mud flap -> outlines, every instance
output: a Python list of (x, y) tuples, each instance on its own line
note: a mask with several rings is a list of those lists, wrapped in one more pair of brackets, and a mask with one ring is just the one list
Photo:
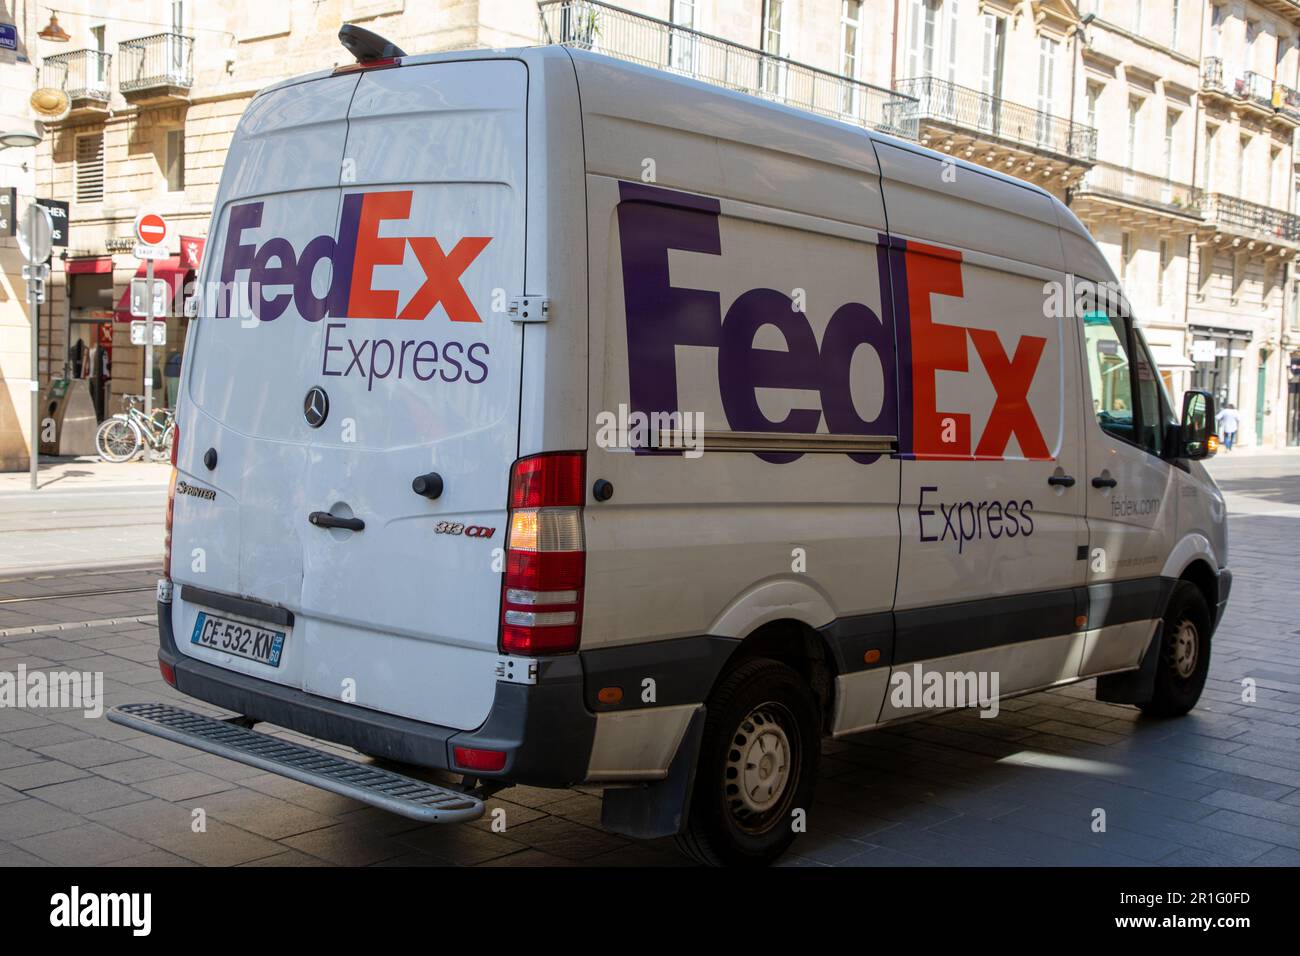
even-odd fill
[(692, 716), (675, 756), (664, 779), (625, 788), (604, 789), (601, 822), (605, 829), (636, 839), (653, 839), (683, 833), (686, 827), (707, 709), (701, 705)]
[(1164, 620), (1157, 622), (1153, 638), (1137, 670), (1101, 676), (1097, 679), (1096, 700), (1124, 704), (1139, 704), (1148, 702), (1153, 698), (1155, 678), (1163, 642)]

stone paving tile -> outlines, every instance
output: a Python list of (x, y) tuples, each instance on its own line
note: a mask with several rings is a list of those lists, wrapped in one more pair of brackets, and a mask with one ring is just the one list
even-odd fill
[(85, 815), (95, 811), (117, 807), (149, 799), (148, 795), (118, 783), (91, 776), (29, 790), (27, 795), (81, 815)]
[(21, 791), (64, 782), (85, 776), (89, 772), (55, 760), (46, 760), (0, 771), (0, 784)]
[(89, 823), (15, 841), (18, 847), (58, 866), (94, 866), (115, 863), (147, 853), (151, 848), (146, 844), (96, 824)]

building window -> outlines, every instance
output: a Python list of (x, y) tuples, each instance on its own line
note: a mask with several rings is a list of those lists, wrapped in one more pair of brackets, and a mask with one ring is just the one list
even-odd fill
[[(841, 5), (840, 32), (840, 72), (842, 76), (854, 80), (858, 78), (860, 57), (862, 14), (863, 0), (842, 0)], [(857, 85), (849, 83), (844, 83), (840, 110), (848, 115), (857, 115), (860, 98)]]
[[(670, 63), (673, 68), (686, 73), (693, 73), (695, 69), (697, 38), (692, 34), (673, 30), (670, 35)], [(691, 29), (695, 27), (696, 0), (673, 0), (670, 15), (672, 23), (676, 26)]]
[(938, 43), (940, 0), (910, 0), (908, 7), (908, 42), (906, 62), (907, 75), (912, 78), (927, 77), (934, 74), (935, 55)]
[(1251, 140), (1249, 136), (1241, 136), (1239, 142), (1239, 159), (1237, 173), (1237, 198), (1247, 199), (1250, 184), (1248, 169), (1249, 148)]
[(1166, 302), (1167, 279), (1172, 258), (1171, 253), (1171, 245), (1168, 239), (1161, 239), (1159, 245), (1159, 274), (1157, 283), (1156, 294), (1157, 305), (1162, 305)]
[(1172, 5), (1171, 40), (1170, 46), (1176, 49), (1179, 43), (1180, 37), (1180, 0), (1173, 0)]
[(164, 173), (168, 190), (172, 192), (180, 192), (185, 190), (185, 134), (183, 129), (167, 130), (166, 141)]
[(102, 132), (77, 136), (75, 146), (75, 181), (76, 201), (80, 203), (92, 203), (102, 201), (104, 194), (104, 136)]
[(1128, 103), (1127, 141), (1126, 156), (1126, 166), (1131, 170), (1136, 168), (1136, 160), (1139, 132), (1139, 118), (1143, 102), (1142, 97), (1130, 96)]
[(1058, 46), (1057, 41), (1045, 36), (1040, 36), (1039, 42), (1038, 97), (1038, 140), (1041, 142), (1047, 139), (1051, 131), (1050, 115), (1052, 111), (1055, 82), (1055, 69)]
[(1132, 29), (1134, 33), (1141, 34), (1143, 25), (1143, 0), (1131, 0), (1132, 6)]
[(1176, 132), (1180, 116), (1177, 110), (1168, 110), (1166, 117), (1164, 148), (1165, 152), (1164, 159), (1164, 175), (1167, 180), (1174, 180), (1174, 163)]
[(1203, 163), (1201, 181), (1201, 187), (1207, 190), (1211, 189), (1210, 183), (1215, 164), (1215, 156), (1217, 145), (1217, 136), (1219, 129), (1218, 125), (1206, 124), (1206, 143), (1203, 158)]
[[(783, 0), (765, 0), (764, 5), (761, 41), (762, 52), (775, 57), (786, 57), (786, 39), (783, 29)], [(770, 61), (765, 58), (762, 63), (761, 85), (764, 92), (776, 96), (784, 96), (786, 77), (785, 64)]]

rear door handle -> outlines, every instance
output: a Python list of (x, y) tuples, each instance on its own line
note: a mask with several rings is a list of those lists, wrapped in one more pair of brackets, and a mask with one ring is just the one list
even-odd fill
[(365, 524), (362, 519), (355, 517), (339, 517), (323, 511), (314, 511), (308, 517), (309, 522), (317, 527), (328, 528), (339, 528), (358, 532), (364, 530)]
[(1076, 483), (1076, 479), (1068, 475), (1053, 475), (1048, 478), (1049, 485), (1067, 488), (1073, 487)]
[(1112, 477), (1105, 477), (1099, 476), (1092, 478), (1091, 482), (1094, 488), (1112, 488), (1116, 487), (1118, 483), (1116, 479)]

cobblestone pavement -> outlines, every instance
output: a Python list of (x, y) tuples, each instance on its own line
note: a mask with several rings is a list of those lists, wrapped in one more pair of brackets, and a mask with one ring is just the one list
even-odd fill
[[(827, 744), (808, 831), (785, 862), (794, 865), (1154, 864), (1167, 865), (1300, 865), (1300, 560), (1300, 458), (1241, 457), (1214, 465), (1230, 498), (1234, 594), (1216, 640), (1210, 678), (1199, 708), (1181, 721), (1148, 721), (1133, 708), (1094, 702), (1091, 682), (1004, 702), (998, 720), (979, 719), (974, 712), (951, 713)], [(490, 817), (462, 826), (423, 826), (290, 781), (71, 711), (0, 709), (0, 864), (213, 865), (589, 864), (600, 865), (681, 864), (667, 840), (640, 845), (600, 830), (598, 790), (550, 791), (519, 787), (503, 791), (488, 807), (506, 809), (506, 832), (492, 832)], [(102, 671), (108, 704), (155, 699), (183, 702), (157, 675), (152, 571), (64, 572), (0, 582), (0, 671), (39, 668)], [(1242, 679), (1257, 682), (1257, 702), (1242, 703)], [(206, 811), (207, 833), (192, 832), (192, 811)], [(1095, 809), (1106, 811), (1106, 832), (1092, 832)]]

